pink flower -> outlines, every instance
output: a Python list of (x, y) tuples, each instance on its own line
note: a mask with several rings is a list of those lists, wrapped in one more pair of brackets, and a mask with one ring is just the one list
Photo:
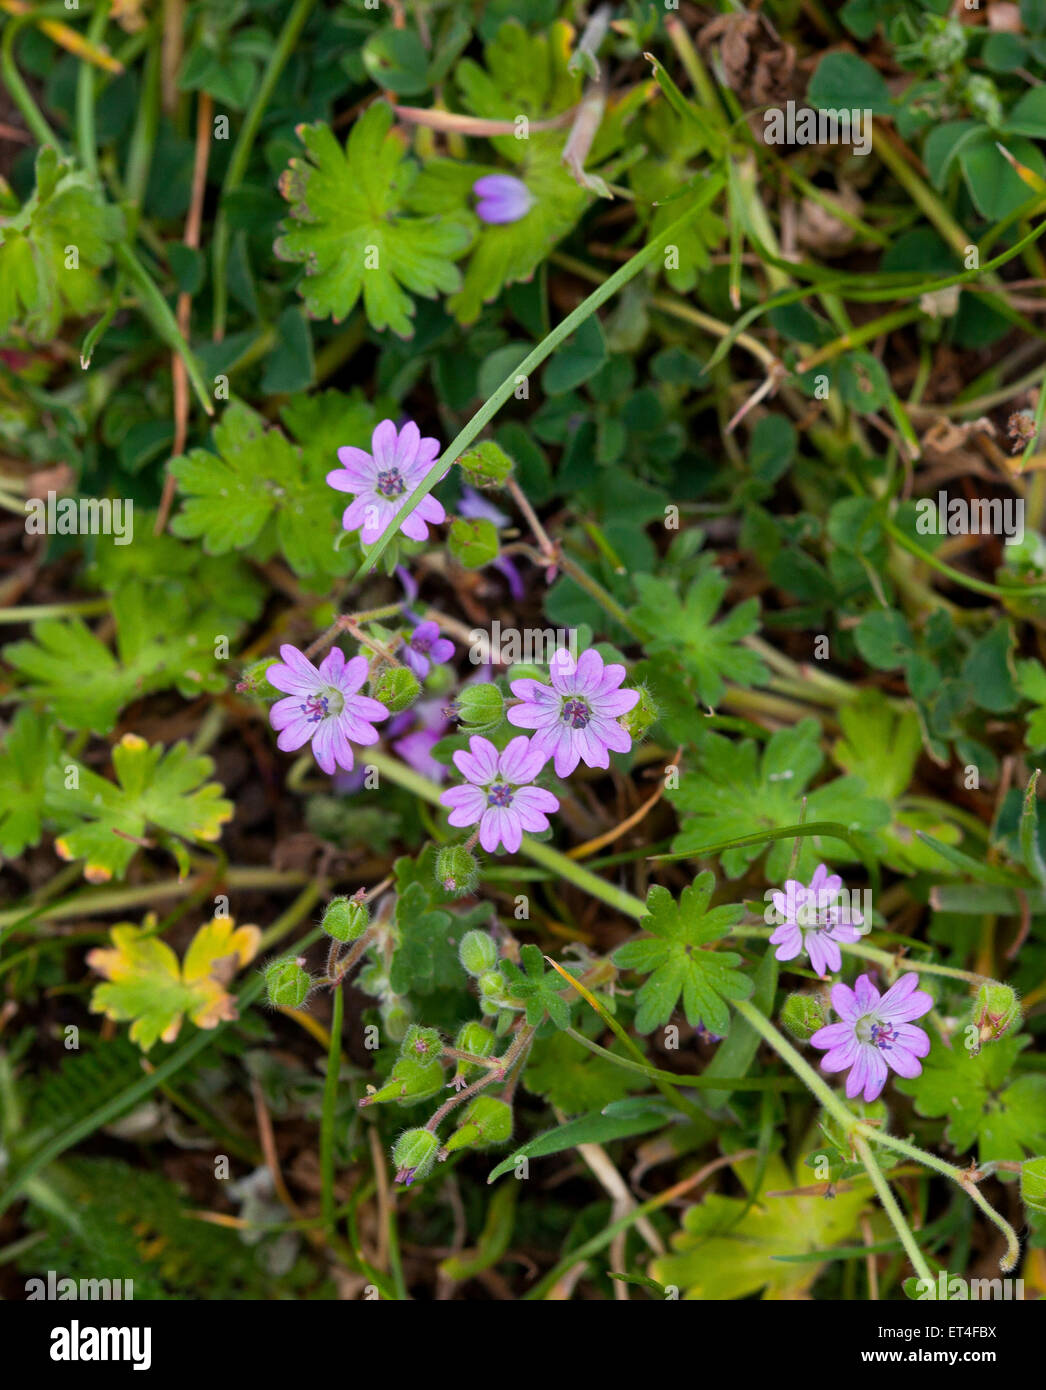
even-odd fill
[(516, 222), (525, 216), (534, 204), (534, 197), (524, 183), (514, 176), (505, 174), (484, 175), (473, 184), (473, 192), (478, 199), (476, 211), (481, 220), (489, 224), (503, 224)]
[[(440, 452), (439, 442), (435, 438), (422, 437), (417, 424), (408, 420), (398, 433), (394, 422), (389, 418), (377, 425), (372, 434), (372, 453), (349, 445), (338, 449), (338, 457), (344, 467), (328, 472), (326, 482), (337, 490), (355, 495), (355, 500), (344, 510), (342, 522), (345, 531), (361, 529), (361, 539), (366, 545), (375, 542), (402, 507), (407, 498), (429, 470)], [(426, 523), (442, 523), (445, 519), (444, 507), (429, 494), (401, 524), (403, 534), (414, 540), (423, 541), (429, 537)]]
[(550, 665), (551, 687), (529, 677), (512, 682), (511, 690), (523, 702), (508, 709), (508, 721), (517, 727), (535, 730), (532, 745), (554, 760), (555, 772), (560, 778), (570, 775), (581, 760), (589, 767), (608, 768), (610, 751), (627, 752), (631, 747), (631, 738), (617, 718), (632, 709), (640, 698), (639, 691), (618, 689), (627, 674), (623, 664), (605, 664), (595, 649), (584, 651), (576, 663), (565, 648), (554, 653)]
[(460, 827), (479, 823), (479, 840), (484, 851), (493, 852), (501, 842), (509, 852), (519, 851), (523, 831), (541, 831), (548, 828), (547, 813), (559, 810), (559, 800), (550, 792), (530, 785), (546, 762), (546, 757), (524, 735), (512, 739), (501, 753), (490, 740), (478, 735), (469, 739), (470, 751), (458, 750), (453, 755), (453, 761), (467, 784), (451, 788), (441, 795), (439, 803), (451, 809), (449, 824)]
[(279, 731), (278, 746), (283, 751), (297, 750), (310, 740), (316, 762), (325, 773), (334, 774), (337, 766), (347, 770), (353, 769), (353, 755), (349, 740), (363, 746), (377, 743), (379, 735), (373, 724), (387, 719), (389, 712), (379, 701), (357, 693), (369, 674), (365, 657), (358, 656), (346, 662), (344, 654), (335, 646), (317, 669), (296, 647), (285, 643), (279, 650), (284, 663), (267, 667), (266, 678), (277, 689), (288, 693), (288, 698), (277, 701), (270, 710), (271, 727)]
[(846, 1085), (846, 1095), (852, 1099), (862, 1092), (866, 1103), (875, 1100), (885, 1085), (889, 1067), (905, 1078), (917, 1077), (923, 1070), (919, 1059), (929, 1054), (930, 1041), (926, 1032), (911, 1023), (933, 1008), (932, 996), (917, 989), (918, 975), (913, 972), (902, 976), (882, 998), (867, 975), (860, 975), (853, 990), (839, 982), (831, 991), (832, 1006), (842, 1021), (822, 1027), (809, 1040), (814, 1047), (828, 1050), (821, 1063), (822, 1069), (830, 1074), (851, 1068)]
[(770, 943), (779, 947), (775, 954), (779, 961), (793, 960), (805, 950), (815, 971), (820, 975), (841, 971), (842, 961), (838, 943), (853, 943), (861, 939), (855, 925), (864, 923), (860, 912), (851, 912), (848, 905), (834, 902), (843, 887), (842, 878), (829, 874), (826, 864), (818, 865), (808, 888), (796, 880), (785, 881), (784, 892), (776, 891), (770, 896), (776, 912), (784, 920), (770, 937)]

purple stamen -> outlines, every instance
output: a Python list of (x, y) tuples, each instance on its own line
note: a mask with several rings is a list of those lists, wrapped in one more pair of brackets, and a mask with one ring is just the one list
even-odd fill
[(870, 1041), (881, 1050), (889, 1050), (897, 1039), (897, 1035), (892, 1025), (875, 1023), (871, 1025), (870, 1036)]
[(561, 716), (563, 722), (569, 723), (572, 728), (581, 729), (586, 727), (591, 717), (591, 713), (585, 702), (579, 699), (570, 699), (564, 703)]
[(406, 490), (406, 485), (398, 468), (394, 467), (378, 472), (376, 486), (379, 493), (383, 496), (390, 499), (402, 495)]
[(319, 722), (328, 716), (328, 696), (313, 695), (301, 706), (302, 711), (306, 713), (308, 717), (307, 722)]
[(487, 802), (488, 806), (507, 807), (511, 805), (513, 794), (513, 788), (506, 784), (494, 784), (488, 789)]

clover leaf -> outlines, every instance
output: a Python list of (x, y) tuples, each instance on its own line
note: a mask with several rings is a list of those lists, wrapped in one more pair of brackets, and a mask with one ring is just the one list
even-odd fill
[[(267, 428), (263, 418), (241, 402), (232, 401), (213, 433), (218, 455), (199, 448), (169, 465), (185, 500), (171, 527), (177, 536), (202, 538), (205, 552), (217, 556), (257, 545), (262, 559), (278, 548), (298, 575), (343, 573), (351, 564), (351, 554), (334, 549), (345, 499), (326, 484), (326, 474), (334, 464), (338, 445), (369, 447), (374, 421), (373, 410), (357, 397), (343, 398), (337, 446), (297, 448), (279, 429)], [(304, 437), (316, 412), (293, 401), (284, 418), (301, 426)]]
[(453, 262), (463, 254), (472, 236), (464, 218), (409, 215), (408, 197), (418, 166), (406, 156), (402, 136), (392, 132), (392, 110), (386, 103), (377, 102), (355, 121), (344, 150), (326, 124), (304, 125), (297, 129), (309, 157), (292, 159), (280, 179), (280, 191), (291, 205), (291, 219), (273, 248), (277, 256), (306, 266), (301, 288), (309, 315), (341, 321), (349, 315), (362, 295), (367, 320), (378, 331), (388, 328), (403, 339), (413, 336), (411, 293), (430, 298), (458, 291), (462, 277)]
[(188, 590), (168, 593), (161, 606), (142, 583), (135, 580), (123, 584), (113, 596), (112, 613), (116, 627), (116, 654), (78, 617), (40, 620), (32, 626), (32, 639), (11, 643), (2, 650), (4, 658), (27, 682), (21, 693), (45, 704), (53, 717), (67, 728), (105, 734), (111, 730), (124, 706), (156, 690), (174, 686), (187, 698), (223, 688), (224, 679), (216, 673), (212, 634), (236, 632), (229, 622), (216, 627), (213, 610), (196, 608)]
[(918, 1077), (897, 1083), (899, 1090), (913, 1097), (917, 1114), (931, 1118), (947, 1116), (946, 1136), (959, 1152), (977, 1145), (979, 1162), (1019, 1160), (1046, 1148), (1046, 1075), (1023, 1075), (1008, 1081), (1018, 1056), (1032, 1041), (1028, 1035), (1009, 1034), (973, 1053), (958, 1044), (948, 1047), (936, 1039)]
[(127, 923), (111, 928), (112, 948), (91, 950), (86, 963), (108, 981), (94, 988), (89, 1009), (116, 1021), (132, 1021), (129, 1038), (147, 1052), (159, 1038), (168, 1044), (177, 1038), (185, 1014), (200, 1029), (213, 1029), (221, 1022), (237, 1019), (235, 1001), (225, 988), (238, 969), (250, 962), (260, 948), (261, 932), (255, 925), (236, 928), (232, 918), (214, 919), (197, 931), (181, 963), (171, 947), (153, 933), (154, 917), (140, 927)]
[(682, 600), (669, 581), (640, 574), (635, 578), (641, 601), (629, 615), (646, 640), (648, 652), (676, 655), (693, 679), (700, 700), (711, 708), (718, 704), (724, 692), (724, 682), (728, 678), (747, 686), (764, 682), (769, 675), (761, 659), (742, 645), (740, 640), (757, 629), (759, 606), (755, 597), (741, 602), (718, 624), (712, 624), (729, 583), (719, 570), (709, 566), (692, 583)]
[(644, 1034), (668, 1022), (681, 1000), (690, 1027), (703, 1026), (722, 1037), (729, 1032), (730, 1017), (726, 999), (745, 999), (752, 993), (753, 981), (733, 968), (742, 960), (737, 953), (706, 948), (726, 934), (727, 928), (740, 920), (744, 910), (740, 903), (707, 909), (715, 884), (714, 875), (707, 870), (681, 892), (678, 904), (663, 886), (653, 886), (646, 899), (647, 914), (639, 924), (649, 934), (624, 944), (612, 954), (615, 965), (651, 976), (637, 992), (636, 1030)]
[(59, 753), (57, 735), (53, 724), (26, 707), (21, 707), (6, 732), (0, 754), (0, 855), (12, 859), (40, 840), (44, 805), (44, 775)]
[[(810, 717), (772, 735), (761, 754), (753, 740), (735, 741), (710, 732), (701, 744), (696, 769), (684, 772), (678, 787), (667, 795), (683, 816), (683, 824), (673, 843), (673, 851), (700, 854), (702, 847), (801, 822), (805, 796), (807, 821), (837, 821), (857, 831), (871, 832), (889, 823), (889, 808), (884, 801), (867, 796), (863, 779), (853, 776), (839, 777), (808, 792), (807, 787), (823, 763), (818, 722)], [(794, 876), (808, 881), (819, 861), (853, 859), (854, 851), (844, 841), (814, 834), (802, 837)], [(728, 848), (722, 852), (721, 863), (728, 878), (738, 878), (765, 850), (764, 844)], [(782, 882), (789, 866), (794, 841), (785, 838), (771, 843), (764, 872), (770, 881)]]
[(218, 783), (205, 781), (215, 766), (209, 757), (193, 755), (183, 742), (166, 751), (160, 743), (150, 747), (143, 738), (129, 733), (113, 748), (112, 759), (117, 781), (113, 783), (80, 764), (48, 768), (46, 779), (48, 809), (63, 828), (54, 848), (67, 861), (85, 859), (84, 877), (92, 883), (123, 877), (149, 827), (165, 832), (163, 842), (186, 872), (189, 859), (181, 840), (209, 842), (219, 839), (222, 824), (231, 818), (233, 809)]
[(511, 961), (502, 960), (498, 965), (511, 995), (525, 1005), (526, 1021), (532, 1027), (540, 1024), (547, 1014), (558, 1029), (566, 1029), (570, 1024), (571, 1005), (560, 995), (564, 987), (562, 977), (553, 971), (545, 971), (541, 951), (533, 943), (521, 947), (520, 957), (523, 967), (522, 971)]
[(52, 146), (44, 146), (37, 155), (35, 191), (13, 217), (0, 217), (0, 338), (16, 325), (33, 341), (46, 344), (55, 338), (64, 316), (84, 316), (99, 303), (102, 289), (97, 273), (111, 262), (114, 244), (123, 236), (124, 225), (121, 211), (107, 204), (94, 182), (58, 156)]

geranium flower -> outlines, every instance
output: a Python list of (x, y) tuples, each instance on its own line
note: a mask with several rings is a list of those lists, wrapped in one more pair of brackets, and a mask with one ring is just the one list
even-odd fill
[(489, 224), (503, 224), (516, 222), (528, 213), (536, 200), (524, 182), (513, 176), (505, 174), (484, 175), (473, 184), (473, 192), (478, 200), (476, 212), (480, 219)]
[(530, 785), (546, 762), (545, 755), (533, 747), (532, 741), (522, 735), (512, 739), (500, 754), (492, 741), (476, 734), (469, 739), (469, 751), (459, 750), (453, 753), (453, 761), (467, 784), (451, 788), (441, 794), (440, 803), (451, 810), (449, 824), (460, 827), (479, 823), (479, 842), (484, 850), (491, 853), (502, 843), (509, 852), (519, 851), (523, 831), (541, 831), (548, 828), (547, 814), (559, 809), (558, 799), (549, 791)]
[(641, 697), (638, 691), (618, 689), (627, 674), (623, 664), (606, 664), (593, 648), (582, 653), (576, 664), (567, 649), (558, 649), (550, 663), (551, 687), (529, 677), (512, 682), (511, 690), (522, 702), (508, 709), (507, 718), (515, 726), (534, 730), (533, 745), (554, 761), (556, 776), (567, 777), (582, 760), (589, 767), (608, 768), (610, 751), (628, 752), (632, 740), (617, 718), (631, 710)]
[(843, 887), (842, 877), (830, 874), (824, 863), (818, 866), (808, 887), (795, 880), (787, 880), (783, 890), (771, 893), (771, 900), (778, 915), (784, 920), (770, 937), (770, 943), (778, 946), (775, 957), (780, 961), (793, 960), (805, 950), (815, 971), (820, 975), (841, 971), (842, 963), (839, 943), (854, 943), (861, 938), (855, 926), (864, 923), (860, 912), (851, 912), (847, 905), (834, 902)]
[(270, 709), (270, 720), (273, 728), (279, 731), (277, 746), (284, 751), (294, 751), (310, 741), (316, 762), (325, 773), (334, 774), (337, 766), (349, 771), (354, 767), (351, 742), (364, 746), (375, 744), (380, 736), (373, 725), (388, 718), (390, 712), (378, 700), (357, 693), (368, 676), (368, 662), (360, 655), (347, 661), (340, 648), (332, 648), (318, 669), (295, 646), (285, 644), (279, 649), (283, 662), (269, 666), (266, 672), (267, 680), (277, 689), (288, 693), (288, 698), (277, 701)]
[[(372, 453), (349, 445), (339, 448), (338, 457), (343, 467), (327, 473), (326, 482), (338, 491), (355, 494), (355, 498), (345, 510), (341, 520), (346, 531), (359, 530), (364, 544), (374, 543), (403, 506), (407, 498), (429, 470), (440, 452), (439, 441), (422, 435), (414, 421), (407, 421), (399, 432), (390, 418), (375, 426), (372, 436)], [(412, 540), (423, 541), (429, 537), (427, 523), (442, 523), (445, 519), (445, 509), (434, 497), (428, 494), (402, 523), (401, 531)]]
[(930, 1051), (930, 1039), (923, 1029), (913, 1026), (912, 1020), (921, 1017), (933, 1007), (933, 998), (927, 993), (917, 989), (918, 975), (913, 972), (902, 976), (882, 998), (867, 975), (860, 975), (853, 990), (844, 984), (836, 983), (831, 992), (832, 1006), (842, 1021), (820, 1028), (809, 1040), (814, 1047), (828, 1050), (820, 1063), (824, 1071), (831, 1073), (851, 1069), (846, 1084), (846, 1095), (852, 1099), (862, 1092), (865, 1102), (876, 1100), (885, 1085), (889, 1067), (905, 1078), (917, 1077), (922, 1071), (920, 1059)]
[(443, 664), (452, 658), (455, 650), (452, 642), (440, 636), (439, 629), (434, 621), (422, 621), (415, 629), (408, 640), (403, 643), (402, 655), (405, 662), (421, 681), (425, 678), (433, 664)]

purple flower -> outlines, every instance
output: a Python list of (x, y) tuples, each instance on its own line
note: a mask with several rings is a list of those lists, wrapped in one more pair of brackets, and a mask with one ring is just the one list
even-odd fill
[[(325, 481), (336, 490), (356, 495), (355, 500), (344, 510), (342, 522), (345, 531), (361, 529), (361, 539), (366, 545), (375, 542), (402, 507), (407, 498), (429, 470), (441, 449), (435, 438), (422, 437), (417, 424), (408, 420), (398, 433), (394, 421), (387, 419), (378, 424), (372, 433), (372, 453), (349, 445), (339, 448), (338, 457), (343, 466), (328, 473)], [(428, 538), (427, 523), (442, 523), (445, 519), (444, 507), (428, 494), (402, 523), (402, 534), (421, 542)]]
[(476, 735), (469, 739), (470, 753), (460, 749), (453, 754), (453, 761), (467, 784), (449, 789), (440, 796), (440, 803), (452, 809), (448, 822), (453, 826), (468, 826), (479, 822), (479, 840), (484, 851), (493, 852), (501, 842), (509, 852), (519, 851), (523, 831), (541, 831), (548, 828), (547, 813), (559, 810), (559, 800), (550, 792), (530, 785), (547, 759), (524, 735), (512, 739), (501, 753), (489, 739)]
[(432, 664), (443, 664), (452, 658), (455, 650), (453, 644), (447, 639), (440, 637), (437, 623), (430, 621), (423, 621), (417, 626), (408, 641), (404, 643), (402, 655), (405, 662), (419, 679), (423, 680), (428, 674)]
[(860, 975), (853, 990), (839, 982), (831, 990), (832, 1006), (842, 1021), (820, 1028), (809, 1040), (814, 1047), (828, 1049), (821, 1063), (823, 1071), (833, 1073), (851, 1068), (846, 1085), (846, 1095), (851, 1099), (863, 1092), (865, 1102), (875, 1101), (884, 1087), (889, 1067), (905, 1078), (917, 1077), (923, 1070), (919, 1059), (929, 1054), (930, 1040), (924, 1029), (913, 1026), (911, 1021), (927, 1013), (933, 1006), (932, 996), (917, 989), (918, 975), (913, 972), (902, 976), (882, 998), (867, 975)]
[[(448, 725), (448, 721), (443, 711), (444, 705), (442, 700), (420, 701), (414, 708), (388, 726), (387, 733), (393, 740), (391, 746), (405, 762), (423, 775), (438, 783), (442, 782), (447, 777), (447, 768), (432, 757), (431, 750), (442, 737)], [(400, 738), (394, 735), (409, 728)], [(409, 727), (420, 719), (416, 727)]]
[(318, 669), (295, 647), (285, 643), (279, 650), (284, 663), (268, 666), (266, 673), (268, 681), (278, 689), (288, 693), (288, 698), (277, 701), (270, 710), (271, 726), (280, 732), (277, 744), (282, 751), (295, 751), (311, 739), (315, 760), (324, 772), (334, 775), (336, 767), (353, 769), (353, 755), (349, 740), (363, 746), (377, 743), (379, 735), (373, 724), (387, 719), (389, 712), (383, 704), (358, 692), (368, 675), (368, 661), (361, 655), (347, 661), (339, 648), (332, 648)]
[(487, 224), (503, 224), (516, 222), (525, 216), (533, 205), (535, 199), (525, 184), (514, 176), (503, 174), (493, 174), (481, 177), (473, 184), (473, 192), (479, 200), (476, 207), (477, 215)]
[(855, 925), (863, 922), (862, 915), (835, 901), (843, 887), (842, 878), (829, 874), (826, 864), (818, 865), (808, 888), (796, 880), (787, 880), (782, 891), (772, 892), (771, 899), (778, 916), (784, 919), (771, 936), (770, 943), (777, 945), (776, 958), (780, 961), (792, 960), (806, 950), (813, 968), (819, 975), (840, 971), (842, 966), (841, 954), (838, 943), (852, 943), (861, 939)]
[(558, 649), (550, 663), (551, 687), (528, 677), (511, 683), (512, 692), (523, 702), (508, 709), (508, 719), (514, 726), (536, 730), (532, 743), (548, 758), (554, 758), (555, 773), (561, 778), (570, 775), (581, 760), (589, 767), (608, 768), (609, 751), (628, 752), (632, 740), (617, 718), (632, 709), (640, 698), (639, 691), (618, 689), (627, 674), (623, 664), (606, 664), (593, 648), (582, 653), (576, 664), (567, 649)]

